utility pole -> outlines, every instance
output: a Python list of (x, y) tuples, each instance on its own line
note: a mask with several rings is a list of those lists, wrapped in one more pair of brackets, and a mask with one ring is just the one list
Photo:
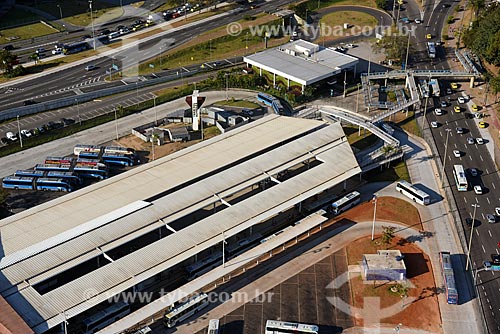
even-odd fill
[(91, 17), (91, 24), (92, 32), (93, 46), (94, 52), (96, 49), (95, 35), (94, 28), (93, 13), (92, 4), (92, 0), (89, 0), (89, 4)]
[(345, 99), (346, 95), (346, 81), (347, 71), (345, 71), (344, 74), (345, 74), (344, 77), (344, 89), (343, 96)]
[(20, 141), (20, 145), (21, 149), (23, 147), (22, 136), (21, 132), (20, 127), (19, 115), (17, 115), (17, 122), (18, 130), (18, 134)]
[(374, 210), (373, 221), (372, 226), (372, 230), (371, 239), (373, 242), (374, 238), (374, 234), (375, 226), (376, 217), (377, 199), (377, 194), (374, 194), (373, 196)]
[(156, 96), (154, 96), (154, 105), (155, 121), (155, 126), (157, 126), (157, 115), (156, 100)]
[(358, 90), (357, 88), (356, 104), (356, 113), (358, 113), (359, 107), (359, 91), (360, 85), (358, 82), (357, 86)]
[[(427, 83), (427, 94), (425, 102), (424, 114), (423, 116), (421, 128), (422, 128), (422, 132), (424, 131), (424, 127), (425, 123), (427, 108), (428, 104), (428, 100), (430, 93), (430, 83)], [(429, 80), (430, 82), (430, 78), (429, 76)]]
[(409, 48), (410, 44), (410, 38), (411, 34), (409, 32), (408, 34), (407, 48), (406, 52), (405, 67), (405, 71), (407, 71), (408, 65)]
[(119, 140), (118, 130), (117, 115), (117, 111), (115, 106), (114, 110), (115, 122), (115, 126), (116, 140)]
[(475, 203), (471, 206), (474, 207), (473, 213), (472, 226), (469, 241), (467, 253), (466, 271), (468, 270), (470, 261), (470, 252), (472, 240), (474, 230), (476, 211), (477, 207), (481, 207), (477, 204)]

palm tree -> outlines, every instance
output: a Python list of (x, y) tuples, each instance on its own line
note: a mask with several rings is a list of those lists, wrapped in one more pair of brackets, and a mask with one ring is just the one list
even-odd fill
[(29, 58), (35, 62), (35, 65), (37, 65), (39, 60), (39, 54), (37, 53), (33, 53)]

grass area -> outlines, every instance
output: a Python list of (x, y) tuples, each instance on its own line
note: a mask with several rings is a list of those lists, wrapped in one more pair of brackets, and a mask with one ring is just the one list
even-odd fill
[[(78, 0), (67, 0), (63, 1), (40, 2), (35, 8), (48, 13), (58, 19), (61, 17), (61, 12), (64, 20), (72, 24), (85, 26), (90, 24), (90, 7), (88, 1)], [(92, 8), (94, 12), (94, 19), (96, 19), (107, 11), (112, 9), (114, 6), (105, 1), (93, 0), (92, 4)]]
[(414, 116), (414, 112), (409, 112), (409, 113), (408, 117), (398, 122), (398, 125), (404, 130), (409, 133), (413, 134), (417, 136), (422, 137), (422, 134), (420, 129)]
[[(93, 5), (93, 9), (94, 27), (95, 25), (97, 30), (100, 24), (103, 24), (108, 21), (119, 17), (123, 14), (123, 10), (120, 8), (108, 8), (96, 9)], [(91, 16), (90, 11), (84, 12), (86, 13), (79, 14), (64, 18), (65, 21), (74, 25), (79, 26), (84, 26), (82, 27), (90, 26), (91, 22)]]
[[(243, 29), (242, 33), (236, 36), (227, 35), (226, 26), (217, 28), (200, 35), (195, 39), (161, 56), (161, 68), (160, 65), (160, 57), (147, 61), (139, 66), (139, 74), (146, 74), (152, 72), (148, 64), (154, 64), (156, 69), (176, 68), (198, 63), (221, 59), (230, 58), (259, 51), (264, 48), (263, 38), (259, 36), (252, 36), (248, 31), (249, 25), (258, 26), (256, 25), (276, 24), (280, 21), (273, 16), (264, 14), (256, 17), (252, 20), (243, 20), (239, 21)], [(268, 47), (276, 46), (288, 41), (288, 37), (271, 38), (268, 42)]]
[(219, 14), (223, 12), (228, 9), (224, 6), (223, 8), (206, 12), (196, 14), (196, 15), (189, 16), (185, 19), (174, 22), (171, 24), (173, 27), (177, 27), (190, 23), (198, 21), (205, 18), (213, 16)]
[(366, 131), (362, 129), (361, 132), (361, 137), (358, 133), (358, 127), (347, 126), (343, 128), (345, 133), (346, 133), (348, 141), (352, 146), (360, 150), (367, 148), (376, 143), (378, 138), (372, 134), (366, 135)]
[(221, 134), (220, 130), (215, 126), (211, 126), (209, 127), (205, 127), (203, 128), (203, 132), (204, 138), (205, 140), (218, 135)]
[(390, 181), (392, 182), (396, 181), (405, 180), (411, 182), (408, 170), (405, 161), (400, 161), (398, 162), (391, 162), (390, 166), (389, 168), (385, 168), (381, 171), (380, 169), (376, 169), (368, 172), (364, 174), (363, 178), (372, 182)]
[[(320, 21), (321, 26), (324, 27), (324, 32), (320, 33), (316, 40), (317, 41), (322, 41), (333, 40), (347, 36), (358, 34), (368, 27), (372, 28), (376, 26), (377, 22), (376, 18), (368, 14), (360, 12), (350, 11), (340, 11), (328, 14), (322, 17)], [(351, 27), (347, 29), (343, 29), (343, 23), (347, 23), (351, 25)]]
[(261, 107), (256, 103), (244, 100), (234, 100), (231, 99), (227, 101), (225, 100), (219, 101), (212, 103), (215, 105), (225, 106), (229, 106), (253, 109)]
[[(0, 28), (8, 28), (14, 26), (27, 24), (40, 21), (44, 18), (34, 13), (17, 8), (14, 7), (10, 10), (6, 14), (2, 16), (0, 23)], [(3, 31), (0, 31), (0, 34), (3, 35)]]
[(47, 25), (40, 23), (31, 24), (19, 27), (2, 30), (0, 32), (0, 44), (5, 44), (11, 42), (13, 37), (16, 40), (23, 40), (30, 39), (36, 37), (57, 33), (57, 30)]

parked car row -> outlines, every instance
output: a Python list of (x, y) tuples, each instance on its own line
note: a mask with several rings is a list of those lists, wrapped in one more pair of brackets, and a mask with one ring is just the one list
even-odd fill
[(20, 136), (23, 138), (28, 138), (39, 135), (47, 131), (59, 129), (70, 125), (75, 123), (75, 119), (66, 118), (62, 118), (60, 121), (56, 122), (51, 121), (43, 125), (36, 128), (27, 130), (28, 129), (22, 129), (17, 133), (10, 132), (10, 131), (5, 134), (5, 137), (0, 138), (0, 144), (6, 145), (12, 142), (18, 141)]

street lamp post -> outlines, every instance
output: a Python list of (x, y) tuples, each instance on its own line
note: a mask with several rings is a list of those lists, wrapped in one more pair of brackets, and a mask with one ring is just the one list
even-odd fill
[(78, 99), (75, 99), (75, 100), (77, 107), (77, 113), (79, 125), (81, 126), (81, 121), (79, 107)]
[(95, 34), (94, 30), (93, 13), (92, 4), (92, 0), (89, 0), (89, 4), (91, 17), (91, 25), (92, 33), (93, 45), (93, 49), (96, 50)]
[(377, 199), (377, 194), (375, 194), (373, 195), (374, 211), (372, 227), (371, 239), (373, 242), (374, 238), (374, 234), (375, 226), (376, 217)]
[[(428, 104), (428, 100), (430, 93), (430, 88), (431, 87), (427, 86), (427, 95), (425, 100), (425, 104), (424, 113), (422, 121), (422, 125), (421, 126), (423, 132), (424, 130), (425, 123), (427, 108)], [(429, 79), (430, 81), (430, 76)]]
[(17, 122), (18, 130), (18, 134), (20, 141), (20, 145), (21, 149), (23, 147), (22, 136), (21, 132), (20, 127), (19, 115), (17, 115)]
[(411, 34), (409, 33), (408, 32), (408, 37), (407, 46), (405, 62), (405, 71), (407, 71), (408, 65), (409, 48), (410, 44), (410, 38)]
[(59, 7), (60, 17), (61, 22), (63, 18), (62, 12), (62, 9), (60, 5), (58, 3), (57, 5), (58, 9)]
[(451, 131), (452, 130), (448, 128), (444, 130), (447, 132), (445, 143), (445, 149), (443, 159), (443, 164), (441, 172), (441, 186), (444, 187), (444, 180), (445, 174), (444, 176), (446, 162), (447, 152), (448, 143), (449, 135)]
[(117, 111), (115, 106), (114, 110), (115, 122), (115, 126), (116, 140), (119, 140), (118, 130), (117, 115)]
[(227, 73), (225, 73), (226, 83), (226, 101), (228, 101), (228, 78), (229, 74)]
[(358, 113), (359, 107), (359, 91), (360, 85), (358, 82), (357, 86), (357, 90), (356, 103), (356, 113)]
[(345, 99), (346, 95), (346, 81), (347, 71), (345, 71), (344, 74), (345, 74), (344, 76), (344, 80), (343, 84), (344, 82), (344, 87), (343, 96)]
[(471, 206), (474, 207), (473, 214), (472, 222), (472, 226), (470, 235), (467, 253), (466, 271), (468, 270), (470, 261), (470, 252), (473, 234), (474, 230), (475, 220), (476, 211), (477, 207), (481, 207), (477, 204), (475, 203)]
[(157, 126), (157, 115), (156, 100), (156, 96), (154, 96), (154, 105), (155, 121), (155, 126)]

